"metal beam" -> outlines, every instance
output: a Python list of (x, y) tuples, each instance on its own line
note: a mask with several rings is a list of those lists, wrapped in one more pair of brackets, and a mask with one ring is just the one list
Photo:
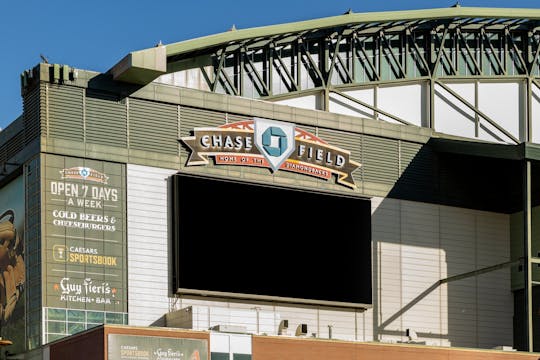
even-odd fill
[(533, 351), (533, 320), (532, 313), (532, 269), (531, 256), (532, 234), (532, 229), (531, 186), (531, 161), (526, 159), (523, 163), (523, 183), (522, 187), (523, 197), (523, 236), (524, 278), (525, 319), (524, 326), (525, 344), (529, 352)]
[[(386, 50), (384, 51), (389, 54), (388, 61), (397, 79), (398, 78), (404, 78), (405, 76), (405, 71), (402, 65), (398, 59), (396, 58), (394, 52), (393, 54), (391, 43), (386, 39), (386, 35), (385, 34), (381, 32), (379, 36), (383, 43), (382, 50)], [(395, 67), (397, 66), (398, 71), (396, 71)], [(381, 56), (382, 58), (382, 54), (381, 52)]]
[(482, 28), (481, 31), (481, 37), (484, 42), (487, 43), (492, 55), (492, 56), (488, 58), (493, 58), (497, 61), (496, 62), (499, 67), (499, 74), (503, 74), (505, 75), (507, 74), (506, 70), (500, 60), (498, 56), (497, 52), (491, 43), (490, 39), (487, 36), (486, 32), (484, 28)]
[[(467, 40), (462, 33), (459, 28), (456, 31), (457, 36), (462, 42), (464, 46), (466, 54), (468, 55), (468, 59), (470, 59), (473, 63), (475, 70), (475, 75), (482, 75), (482, 71), (474, 56), (474, 55), (469, 46), (467, 42)], [(467, 60), (466, 56), (463, 56), (465, 60)], [(467, 65), (469, 65), (467, 61), (466, 61)]]
[(511, 44), (514, 51), (515, 56), (518, 58), (519, 62), (522, 67), (524, 73), (526, 74), (528, 70), (527, 64), (526, 63), (521, 54), (521, 52), (515, 43), (513, 39), (512, 33), (507, 29), (505, 29), (506, 38), (509, 39), (509, 43)]
[(459, 100), (470, 109), (483, 118), (489, 123), (502, 133), (513, 141), (517, 144), (519, 143), (519, 140), (495, 122), (488, 116), (482, 112), (446, 85), (439, 81), (434, 81), (449, 93)]
[(358, 56), (359, 59), (362, 63), (367, 64), (372, 72), (372, 77), (377, 81), (381, 80), (378, 72), (374, 65), (369, 59), (368, 55), (365, 51), (363, 44), (360, 44), (360, 40), (356, 39), (356, 41), (359, 45), (356, 51), (360, 50), (360, 51), (363, 56)]
[(246, 51), (243, 55), (244, 55), (244, 61), (245, 59), (244, 66), (246, 66), (246, 68), (248, 64), (251, 69), (251, 73), (255, 75), (255, 77), (260, 84), (262, 88), (263, 92), (259, 92), (260, 97), (261, 96), (267, 96), (270, 94), (269, 90), (264, 81), (258, 72), (254, 64), (249, 57)]
[(369, 104), (357, 99), (350, 96), (333, 88), (330, 91), (339, 95), (355, 103), (370, 109), (371, 110), (378, 114), (381, 114), (399, 122), (406, 125), (411, 125), (413, 124), (396, 116)]
[[(273, 59), (278, 61), (280, 67), (278, 67), (277, 72), (280, 73), (282, 80), (285, 80), (282, 73), (283, 71), (290, 82), (291, 83), (287, 83), (284, 81), (287, 86), (288, 87), (290, 92), (297, 91), (299, 90), (298, 86), (295, 80), (289, 71), (286, 64), (285, 64), (275, 48), (271, 49), (273, 55), (275, 55)], [(272, 80), (269, 81), (272, 82)], [(291, 53), (292, 55), (292, 50)]]

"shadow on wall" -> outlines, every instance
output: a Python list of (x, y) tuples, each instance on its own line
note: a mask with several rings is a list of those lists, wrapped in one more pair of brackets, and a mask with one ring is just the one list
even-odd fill
[(416, 155), (402, 173), (387, 197), (372, 200), (373, 285), (373, 318), (374, 340), (389, 341), (407, 341), (406, 329), (414, 330), (420, 340), (432, 345), (447, 345), (463, 347), (488, 348), (513, 345), (513, 300), (510, 275), (510, 214), (519, 210), (521, 206), (521, 164), (517, 161), (436, 152), (427, 144)]

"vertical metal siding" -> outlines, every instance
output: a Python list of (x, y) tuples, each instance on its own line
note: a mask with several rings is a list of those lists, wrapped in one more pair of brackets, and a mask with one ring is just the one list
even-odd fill
[(419, 335), (419, 340), (425, 340), (428, 344), (486, 348), (512, 344), (512, 298), (509, 268), (452, 282), (436, 287), (432, 287), (438, 280), (504, 262), (509, 260), (510, 240), (510, 215), (386, 198), (373, 198), (372, 202), (373, 212), (372, 225), (373, 245), (377, 250), (377, 257), (374, 261), (374, 276), (378, 284), (374, 296), (374, 309), (379, 315), (376, 319), (376, 328), (382, 341), (404, 341), (406, 328), (414, 329)]
[(130, 325), (145, 326), (153, 324), (169, 311), (168, 297), (169, 293), (169, 284), (167, 214), (167, 193), (166, 178), (177, 171), (175, 170), (147, 167), (127, 164), (127, 210), (128, 218), (127, 222), (128, 244), (128, 279), (129, 321)]

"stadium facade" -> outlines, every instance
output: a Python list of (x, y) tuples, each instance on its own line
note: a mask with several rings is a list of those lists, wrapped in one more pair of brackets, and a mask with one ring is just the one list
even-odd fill
[(418, 359), (441, 357), (452, 359), (538, 358), (540, 347), (540, 163), (540, 9), (455, 8), (355, 14), (242, 30), (235, 29), (216, 35), (131, 52), (103, 74), (62, 64), (41, 63), (21, 74), (23, 114), (0, 133), (1, 258), (1, 336), (14, 342), (3, 349), (6, 358), (45, 359), (124, 359), (251, 359), (336, 358), (377, 359), (387, 355)]

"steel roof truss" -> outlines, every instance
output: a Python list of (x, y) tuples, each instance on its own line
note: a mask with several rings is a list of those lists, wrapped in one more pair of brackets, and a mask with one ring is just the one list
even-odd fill
[(219, 58), (218, 67), (214, 72), (214, 81), (211, 86), (212, 93), (213, 92), (215, 92), (217, 87), (219, 75), (224, 64), (225, 60), (225, 50), (223, 49), (220, 53), (215, 55)]
[[(301, 59), (309, 73), (316, 86), (322, 85), (323, 87), (327, 86), (325, 80), (319, 68), (319, 66), (313, 59), (310, 53), (306, 47), (303, 41), (298, 41), (299, 46)], [(307, 64), (305, 62), (307, 58)]]
[[(355, 47), (358, 58), (358, 60), (362, 62), (363, 64), (367, 64), (371, 71), (371, 80), (380, 81), (380, 77), (378, 71), (377, 71), (375, 66), (369, 59), (369, 57), (364, 48), (364, 46), (363, 41), (358, 40), (360, 39), (355, 39), (355, 41), (358, 46), (354, 46), (354, 49)], [(360, 51), (360, 53), (357, 52)]]
[[(451, 71), (451, 75), (456, 75), (457, 73), (453, 60), (449, 56), (446, 51), (444, 42), (448, 39), (446, 39), (449, 34), (449, 29), (450, 28), (446, 27), (441, 40), (437, 34), (434, 34), (434, 38), (440, 42), (436, 60), (434, 64), (434, 69), (431, 73), (436, 74), (437, 68), (440, 63)], [(447, 61), (446, 65), (442, 60), (442, 56)]]
[(423, 75), (427, 75), (431, 76), (431, 71), (430, 67), (427, 62), (424, 55), (423, 56), (420, 48), (419, 48), (415, 38), (408, 30), (405, 35), (408, 42), (413, 47), (410, 51), (412, 57), (414, 61), (418, 66), (424, 73)]
[[(387, 55), (388, 62), (396, 78), (405, 78), (405, 70), (402, 65), (400, 60), (396, 58), (395, 54), (392, 50), (391, 42), (387, 39), (385, 34), (381, 32), (378, 37), (382, 40), (383, 45), (383, 49)], [(400, 37), (400, 34), (396, 34), (394, 35)]]
[[(280, 66), (276, 66), (276, 70), (280, 76), (282, 80), (287, 88), (291, 92), (300, 90), (299, 89), (294, 78), (288, 69), (287, 65), (286, 65), (281, 57), (275, 48), (272, 45), (269, 50), (272, 51), (272, 56), (273, 60), (277, 60)], [(289, 80), (288, 82), (285, 80)], [(286, 77), (285, 79), (284, 74)]]
[[(489, 37), (484, 28), (482, 28), (480, 32), (481, 41), (488, 46), (491, 52), (485, 51), (484, 52), (486, 56), (492, 65), (492, 68), (496, 71), (497, 75), (506, 75), (507, 73), (505, 68), (500, 59), (498, 55), (498, 51), (494, 48)], [(495, 70), (493, 59), (498, 67), (498, 72), (496, 68)], [(491, 33), (494, 34), (496, 33)]]
[(211, 91), (214, 91), (214, 81), (212, 81), (205, 70), (203, 66), (200, 66), (199, 69), (202, 74), (205, 81), (209, 88), (213, 90)]
[[(456, 32), (457, 37), (461, 41), (464, 46), (461, 47), (463, 59), (464, 59), (472, 74), (477, 75), (482, 75), (482, 70), (475, 58), (475, 53), (470, 48), (467, 40), (459, 27)], [(474, 36), (476, 33), (467, 33)], [(470, 62), (472, 62), (472, 67)]]
[(385, 111), (378, 108), (348, 95), (347, 94), (342, 92), (335, 89), (331, 89), (330, 91), (339, 95), (345, 98), (350, 101), (365, 107), (377, 113), (381, 114), (401, 123), (407, 125), (412, 125), (411, 123)]
[(510, 48), (510, 53), (514, 55), (519, 61), (519, 65), (521, 65), (521, 72), (522, 74), (526, 74), (528, 68), (525, 61), (522, 56), (520, 51), (515, 42), (513, 39), (513, 33), (511, 33), (506, 27), (505, 32), (505, 34), (509, 44), (511, 44), (512, 48), (511, 50)]
[(435, 79), (435, 83), (442, 87), (445, 90), (474, 112), (479, 116), (486, 120), (489, 124), (493, 126), (502, 133), (510, 139), (517, 144), (519, 144), (519, 140), (499, 125), (493, 120), (488, 116), (481, 111), (475, 106), (471, 104), (445, 84), (440, 81), (436, 80)]
[[(344, 83), (352, 83), (352, 77), (348, 70), (347, 66), (344, 62), (339, 53), (339, 51), (342, 39), (342, 35), (338, 35), (335, 45), (330, 40), (330, 47), (334, 46), (331, 62), (328, 72), (327, 77), (326, 83), (331, 85), (332, 74), (335, 67), (338, 73)], [(342, 69), (345, 74), (345, 76), (338, 70)], [(336, 63), (336, 59), (340, 66), (340, 68)]]
[[(340, 52), (336, 52), (338, 62), (339, 62), (342, 72), (339, 70), (339, 74), (342, 79), (343, 83), (353, 83), (353, 78), (352, 73), (348, 70), (350, 69), (352, 70), (351, 66), (346, 63), (342, 58), (339, 53)], [(353, 39), (349, 38), (345, 40), (350, 40), (346, 43), (351, 44)], [(351, 48), (348, 50), (352, 53), (353, 52)], [(343, 71), (345, 74), (345, 76), (343, 76), (342, 73)], [(336, 65), (336, 69), (337, 69), (340, 70), (339, 69)], [(336, 45), (339, 47), (339, 44)]]
[(540, 44), (540, 39), (537, 35), (539, 33), (535, 33), (531, 36), (529, 36), (530, 41), (533, 42), (533, 45), (536, 45), (536, 49), (529, 66), (529, 74), (532, 76), (534, 69), (534, 67), (539, 65)]
[[(268, 96), (270, 93), (267, 86), (265, 82), (257, 70), (249, 55), (247, 51), (243, 51), (242, 53), (244, 60), (244, 68), (248, 71), (248, 75), (251, 79), (254, 86), (257, 85), (255, 80), (257, 80), (258, 84), (261, 88), (256, 88), (260, 96)], [(251, 51), (251, 53), (255, 53), (257, 51)]]
[(224, 67), (225, 61), (228, 54), (227, 52), (223, 50), (220, 56), (219, 65), (215, 73), (215, 81), (213, 87), (215, 93), (218, 83), (221, 82), (223, 87), (227, 94), (239, 95), (238, 90), (232, 81), (226, 73)]

